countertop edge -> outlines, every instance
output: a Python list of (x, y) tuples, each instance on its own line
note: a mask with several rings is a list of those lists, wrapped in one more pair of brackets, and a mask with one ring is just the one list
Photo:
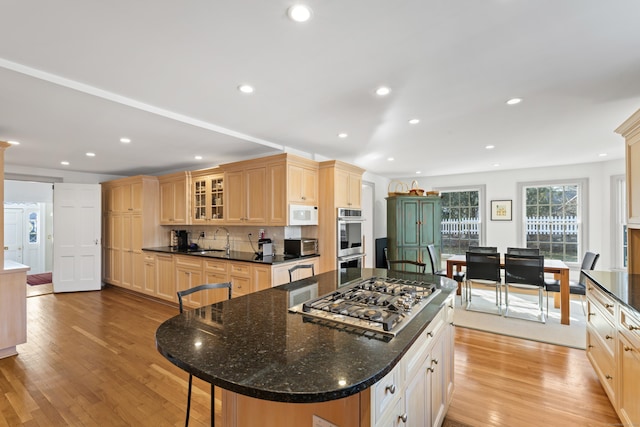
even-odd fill
[[(167, 247), (146, 247), (141, 249), (143, 251), (161, 253), (185, 256), (193, 256), (208, 259), (215, 259), (231, 261), (247, 262), (264, 265), (277, 265), (282, 264), (320, 257), (320, 254), (316, 254), (291, 258), (286, 258), (282, 255), (270, 256), (262, 258), (255, 258), (258, 256), (251, 252), (231, 251), (230, 255), (227, 256), (217, 252), (203, 253), (196, 251), (181, 251)], [(205, 249), (204, 251), (209, 251)]]

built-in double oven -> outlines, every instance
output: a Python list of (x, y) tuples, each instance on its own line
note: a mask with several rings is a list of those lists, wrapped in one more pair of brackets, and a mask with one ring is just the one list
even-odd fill
[(365, 254), (364, 251), (363, 222), (362, 211), (358, 209), (338, 208), (337, 217), (337, 268), (342, 276), (347, 268), (362, 268)]

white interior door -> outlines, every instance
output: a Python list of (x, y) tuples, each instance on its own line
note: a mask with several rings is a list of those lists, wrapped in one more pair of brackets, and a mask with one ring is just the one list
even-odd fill
[(53, 201), (54, 226), (53, 263), (53, 284), (54, 292), (67, 292), (101, 290), (101, 188), (99, 184), (66, 184), (56, 183), (54, 187)]
[(12, 260), (19, 263), (23, 263), (23, 210), (16, 208), (4, 208), (4, 259)]

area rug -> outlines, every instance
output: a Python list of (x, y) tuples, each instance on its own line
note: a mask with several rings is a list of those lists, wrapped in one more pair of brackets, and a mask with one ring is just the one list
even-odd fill
[(27, 275), (27, 284), (34, 286), (36, 285), (40, 285), (52, 283), (52, 274), (53, 273), (49, 272), (48, 273), (44, 273), (38, 274)]
[[(586, 321), (580, 299), (572, 296), (570, 310), (570, 326), (560, 324), (560, 310), (553, 308), (553, 294), (550, 294), (549, 313), (545, 324), (513, 317), (508, 317), (466, 310), (461, 304), (460, 297), (456, 295), (456, 308), (454, 314), (454, 326), (480, 330), (493, 333), (580, 349), (586, 349)], [(532, 307), (537, 303), (537, 294), (527, 294), (515, 293), (510, 291), (510, 314), (532, 319), (536, 318), (537, 308)], [(495, 298), (495, 290), (473, 289), (472, 303), (474, 308), (491, 311), (496, 309)], [(546, 309), (546, 293), (543, 302)]]

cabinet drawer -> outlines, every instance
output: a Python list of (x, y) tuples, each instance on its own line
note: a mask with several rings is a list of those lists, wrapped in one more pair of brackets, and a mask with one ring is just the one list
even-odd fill
[(432, 344), (435, 338), (442, 329), (446, 314), (446, 310), (441, 310), (427, 327), (408, 351), (404, 359), (405, 379), (409, 380), (416, 375), (420, 367), (429, 356)]
[(611, 355), (615, 354), (615, 334), (616, 330), (612, 323), (609, 321), (607, 312), (603, 310), (599, 304), (593, 304), (590, 299), (588, 302), (588, 319), (587, 324), (591, 331), (601, 342), (601, 344), (605, 346)]
[(230, 274), (236, 276), (243, 276), (250, 277), (250, 271), (251, 271), (249, 263), (235, 263), (231, 262), (229, 266), (230, 270), (229, 271)]
[(189, 256), (183, 256), (175, 255), (175, 263), (176, 267), (182, 267), (196, 269), (202, 269), (203, 263), (202, 265), (202, 261), (199, 257)]
[(615, 402), (616, 376), (613, 354), (610, 353), (608, 348), (602, 345), (599, 338), (594, 335), (592, 329), (588, 326), (587, 333), (587, 355), (600, 379), (601, 384), (607, 393), (611, 402)]
[(156, 255), (152, 254), (145, 253), (144, 256), (144, 262), (147, 263), (154, 263), (155, 261), (155, 256)]
[(628, 339), (635, 348), (640, 349), (640, 315), (632, 312), (625, 307), (621, 307), (620, 314), (620, 324), (623, 329), (625, 337)]
[(591, 280), (587, 279), (587, 290), (589, 298), (593, 301), (594, 305), (600, 305), (602, 309), (606, 312), (609, 318), (609, 321), (613, 323), (615, 318), (615, 301), (598, 288)]
[(396, 400), (399, 399), (402, 392), (402, 386), (400, 382), (398, 365), (391, 371), (385, 377), (373, 386), (373, 410), (375, 414), (375, 419), (374, 424), (377, 424), (379, 420), (383, 417), (387, 409), (391, 407)]
[(205, 270), (209, 272), (213, 272), (226, 273), (228, 269), (228, 262), (223, 260), (206, 260), (205, 263)]

